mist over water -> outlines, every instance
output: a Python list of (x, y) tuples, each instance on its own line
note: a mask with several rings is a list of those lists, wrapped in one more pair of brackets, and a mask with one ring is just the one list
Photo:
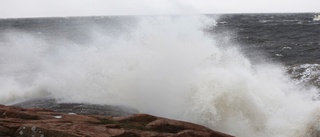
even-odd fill
[(146, 16), (139, 17), (135, 20), (121, 23), (130, 24), (130, 29), (117, 33), (109, 33), (101, 30), (100, 26), (88, 26), (86, 35), (90, 36), (90, 40), (83, 43), (79, 43), (63, 38), (51, 40), (31, 33), (14, 30), (7, 31), (0, 37), (4, 40), (0, 45), (0, 81), (0, 103), (7, 104), (25, 99), (50, 96), (58, 99), (62, 102), (75, 102), (122, 105), (133, 107), (144, 113), (189, 121), (204, 125), (216, 130), (242, 137), (248, 136), (271, 137), (288, 137), (317, 136), (319, 128), (319, 114), (317, 96), (317, 90), (311, 87), (307, 88), (296, 84), (287, 76), (285, 68), (279, 65), (261, 62), (253, 62), (238, 49), (237, 43), (226, 42), (222, 44), (221, 40), (202, 31), (207, 27), (212, 27), (216, 24), (214, 19), (202, 16)]

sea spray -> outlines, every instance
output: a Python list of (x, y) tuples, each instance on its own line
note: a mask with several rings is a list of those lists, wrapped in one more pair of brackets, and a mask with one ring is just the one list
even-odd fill
[(282, 137), (288, 137), (315, 136), (318, 132), (318, 103), (315, 99), (318, 91), (314, 88), (306, 88), (300, 85), (296, 85), (285, 72), (284, 66), (261, 62), (253, 62), (241, 53), (234, 43), (227, 42), (222, 45), (217, 45), (224, 42), (216, 42), (217, 38), (204, 32), (203, 28), (216, 26), (215, 20), (201, 16), (159, 16), (155, 17), (145, 16), (131, 22), (121, 22), (125, 24), (133, 24), (131, 29), (120, 33), (109, 33), (101, 30), (97, 25), (87, 32), (91, 39), (83, 43), (79, 43), (61, 37), (52, 41), (27, 32), (15, 31), (9, 31), (2, 36), (5, 42), (1, 44), (1, 81), (0, 88), (1, 92), (0, 103), (8, 104), (13, 101), (48, 96), (58, 99), (62, 102), (76, 102), (100, 104), (110, 104), (130, 106), (143, 112), (166, 117), (189, 121), (208, 126), (213, 129), (239, 136)]

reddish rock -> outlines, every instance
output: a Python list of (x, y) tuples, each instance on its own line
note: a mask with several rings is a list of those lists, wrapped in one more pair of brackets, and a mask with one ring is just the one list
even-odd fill
[(61, 113), (45, 109), (21, 109), (23, 108), (0, 105), (0, 136), (38, 137), (52, 136), (67, 137), (138, 137), (147, 137), (151, 136), (164, 137), (232, 137), (232, 136), (211, 130), (211, 129), (198, 125), (187, 122), (172, 120), (153, 116), (145, 114), (136, 114), (128, 116), (116, 117), (96, 115), (82, 115)]
[(1, 126), (0, 127), (0, 136), (8, 135), (12, 135), (14, 132), (15, 131), (11, 130), (8, 128)]
[[(47, 137), (49, 136), (54, 137), (52, 136), (59, 137), (79, 137), (79, 135), (77, 135), (71, 132), (66, 132), (65, 130), (61, 130), (53, 128), (48, 129), (48, 128), (39, 127), (38, 125), (30, 124), (24, 124), (26, 125), (21, 125), (19, 129), (17, 129), (13, 136), (26, 137), (32, 136), (35, 137)], [(49, 122), (48, 124), (50, 124)]]
[(149, 123), (158, 119), (157, 117), (146, 114), (136, 114), (132, 115), (123, 117), (115, 117), (112, 119), (122, 122), (134, 122), (145, 123)]

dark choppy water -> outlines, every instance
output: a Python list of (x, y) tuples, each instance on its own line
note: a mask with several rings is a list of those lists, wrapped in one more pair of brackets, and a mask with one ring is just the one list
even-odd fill
[[(50, 42), (58, 41), (62, 39), (81, 44), (85, 44), (90, 42), (93, 38), (90, 32), (91, 30), (103, 32), (110, 34), (116, 35), (118, 33), (130, 30), (130, 27), (132, 27), (136, 21), (134, 17), (69, 17), (62, 18), (38, 18), (32, 19), (34, 18), (18, 19), (4, 19), (0, 20), (0, 34), (5, 34), (11, 31), (25, 32), (31, 34), (35, 35), (41, 38), (43, 38)], [(5, 43), (6, 40), (2, 37), (0, 37), (2, 43)]]
[(261, 51), (267, 54), (267, 56), (273, 59), (281, 62), (288, 65), (301, 64), (309, 63), (312, 64), (320, 62), (320, 21), (313, 21), (314, 14), (247, 14), (243, 15), (239, 14), (240, 15), (223, 15), (219, 20), (218, 27), (212, 30), (216, 31), (220, 33), (225, 33), (226, 31), (233, 36), (233, 40), (238, 42), (244, 47), (246, 51), (250, 52), (255, 51)]

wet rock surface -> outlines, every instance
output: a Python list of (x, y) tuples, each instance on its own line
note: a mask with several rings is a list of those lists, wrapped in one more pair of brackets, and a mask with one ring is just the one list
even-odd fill
[(152, 136), (163, 137), (233, 137), (223, 133), (217, 132), (205, 127), (198, 125), (186, 122), (167, 119), (146, 114), (136, 114), (124, 116), (87, 115), (73, 114), (64, 113), (42, 108), (30, 108), (26, 109), (20, 107), (0, 105), (0, 136), (39, 137), (57, 137), (55, 136), (64, 137), (148, 137)]
[(25, 108), (41, 108), (53, 110), (59, 112), (69, 113), (84, 114), (104, 115), (111, 116), (124, 116), (134, 114), (140, 112), (138, 110), (123, 106), (102, 105), (93, 104), (75, 103), (58, 103), (57, 99), (47, 98), (35, 98), (37, 99), (33, 99), (17, 103), (12, 104), (12, 106), (15, 106)]

